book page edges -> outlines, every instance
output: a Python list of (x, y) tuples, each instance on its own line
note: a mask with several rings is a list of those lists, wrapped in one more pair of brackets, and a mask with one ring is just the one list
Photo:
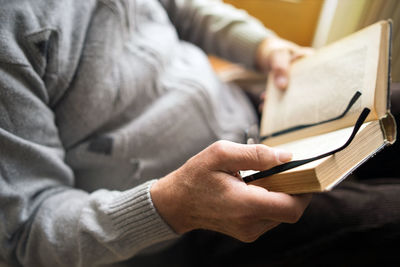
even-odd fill
[(350, 175), (350, 174), (369, 159), (385, 148), (385, 147), (393, 144), (396, 140), (397, 133), (397, 129), (396, 122), (392, 114), (389, 111), (384, 117), (379, 120), (380, 127), (383, 137), (383, 143), (373, 152), (356, 164), (346, 172), (330, 184), (324, 187), (325, 186), (321, 185), (322, 191), (329, 191), (333, 189), (337, 185)]
[(388, 144), (384, 143), (372, 154), (362, 160), (347, 172), (337, 179), (332, 183), (321, 190), (322, 191), (330, 191), (335, 187), (349, 176), (355, 170), (363, 164), (377, 153), (381, 151), (381, 150)]
[(393, 37), (393, 22), (390, 18), (388, 21), (389, 26), (388, 29), (389, 29), (388, 36), (389, 41), (388, 60), (388, 75), (387, 86), (388, 90), (387, 95), (387, 108), (388, 112), (390, 112), (391, 106), (391, 100), (390, 102), (391, 92), (392, 76), (391, 72), (392, 64), (392, 57)]
[[(275, 192), (284, 192), (288, 194), (296, 194), (314, 192), (320, 192), (321, 188), (320, 184), (316, 178), (317, 176), (314, 168), (310, 168), (310, 169), (294, 171), (284, 172), (251, 182), (250, 184), (258, 186), (265, 188), (270, 191)], [(293, 178), (296, 178), (295, 182)]]
[[(363, 164), (386, 146), (393, 144), (396, 140), (396, 123), (392, 114), (389, 112), (380, 120), (375, 120), (374, 124), (367, 128), (374, 129), (368, 133), (368, 129), (362, 130), (350, 146), (343, 151), (338, 153), (339, 158), (339, 162), (334, 158), (336, 154), (327, 158), (312, 162), (303, 166), (262, 179), (250, 183), (263, 187), (271, 191), (282, 192), (290, 194), (295, 194), (315, 192), (329, 191), (341, 182), (347, 177), (356, 169)], [(352, 156), (351, 151), (358, 155), (364, 150), (365, 154), (358, 158)], [(360, 150), (359, 144), (368, 144), (366, 148)], [(351, 166), (348, 167), (341, 165), (340, 160), (345, 162)], [(336, 171), (341, 168), (343, 169), (338, 172)], [(354, 159), (354, 163), (350, 162)], [(329, 177), (324, 179), (323, 177)]]
[(377, 117), (380, 118), (386, 115), (386, 114), (390, 109), (390, 99), (391, 67), (391, 54), (392, 32), (392, 25), (391, 21), (380, 21), (381, 29), (381, 39), (378, 66), (376, 83), (375, 88), (375, 101), (374, 107), (377, 113)]

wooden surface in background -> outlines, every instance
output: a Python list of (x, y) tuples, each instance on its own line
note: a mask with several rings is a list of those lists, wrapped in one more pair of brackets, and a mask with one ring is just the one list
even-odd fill
[(284, 38), (295, 42), (301, 45), (307, 46), (311, 45), (318, 20), (320, 11), (324, 0), (224, 0), (224, 2), (231, 4), (239, 8), (245, 9), (250, 14), (256, 17), (263, 22), (266, 27), (276, 32), (280, 36)]

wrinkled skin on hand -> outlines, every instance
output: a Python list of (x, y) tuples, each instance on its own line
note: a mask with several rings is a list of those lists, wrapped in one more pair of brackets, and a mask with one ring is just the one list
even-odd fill
[(225, 141), (218, 141), (190, 159), (180, 168), (153, 184), (151, 191), (153, 202), (157, 210), (164, 219), (177, 233), (181, 234), (196, 229), (206, 229), (216, 231), (228, 235), (245, 242), (251, 242), (267, 231), (273, 228), (282, 222), (289, 223), (295, 223), (301, 216), (310, 201), (311, 195), (299, 195), (293, 196), (282, 193), (270, 192), (263, 188), (253, 185), (246, 185), (237, 174), (239, 170), (264, 170), (292, 159), (290, 153), (273, 149), (263, 145), (243, 145)]

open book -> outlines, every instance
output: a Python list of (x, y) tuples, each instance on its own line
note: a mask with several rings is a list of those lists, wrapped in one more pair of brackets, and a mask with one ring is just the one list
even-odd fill
[(263, 144), (284, 149), (293, 153), (294, 161), (312, 158), (336, 149), (347, 142), (353, 131), (354, 125), (365, 107), (372, 112), (359, 124), (360, 128), (347, 147), (332, 155), (323, 157), (297, 167), (277, 168), (271, 172), (261, 172), (250, 175), (242, 174), (246, 182), (264, 187), (271, 191), (278, 191), (292, 194), (330, 190), (364, 162), (387, 145), (394, 143), (396, 138), (396, 127), (394, 119), (390, 112), (390, 67), (391, 21), (381, 21), (330, 45), (320, 49), (313, 55), (295, 62), (292, 67), (290, 84), (285, 92), (276, 88), (270, 78), (267, 85), (266, 100), (262, 116), (260, 135), (264, 137)]

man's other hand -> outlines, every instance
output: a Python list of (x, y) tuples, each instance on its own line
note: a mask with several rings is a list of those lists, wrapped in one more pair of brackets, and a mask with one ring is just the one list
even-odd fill
[(259, 46), (257, 50), (256, 57), (256, 62), (257, 66), (261, 71), (268, 72), (272, 72), (276, 86), (282, 90), (286, 89), (289, 83), (289, 72), (291, 63), (296, 60), (304, 56), (309, 55), (313, 53), (313, 49), (306, 47), (301, 47), (296, 44), (278, 37), (274, 36), (265, 39)]
[(151, 189), (151, 194), (154, 205), (162, 217), (177, 233), (181, 234), (196, 229), (206, 229), (216, 231), (233, 237), (245, 242), (252, 242), (264, 233), (282, 222), (293, 223), (299, 219), (310, 200), (310, 195), (299, 195), (293, 196), (282, 193), (270, 192), (263, 188), (253, 185), (246, 185), (238, 175), (239, 170), (265, 170), (292, 159), (290, 153), (270, 148), (264, 145), (245, 145), (224, 141), (218, 141), (187, 161), (182, 167), (154, 183)]

